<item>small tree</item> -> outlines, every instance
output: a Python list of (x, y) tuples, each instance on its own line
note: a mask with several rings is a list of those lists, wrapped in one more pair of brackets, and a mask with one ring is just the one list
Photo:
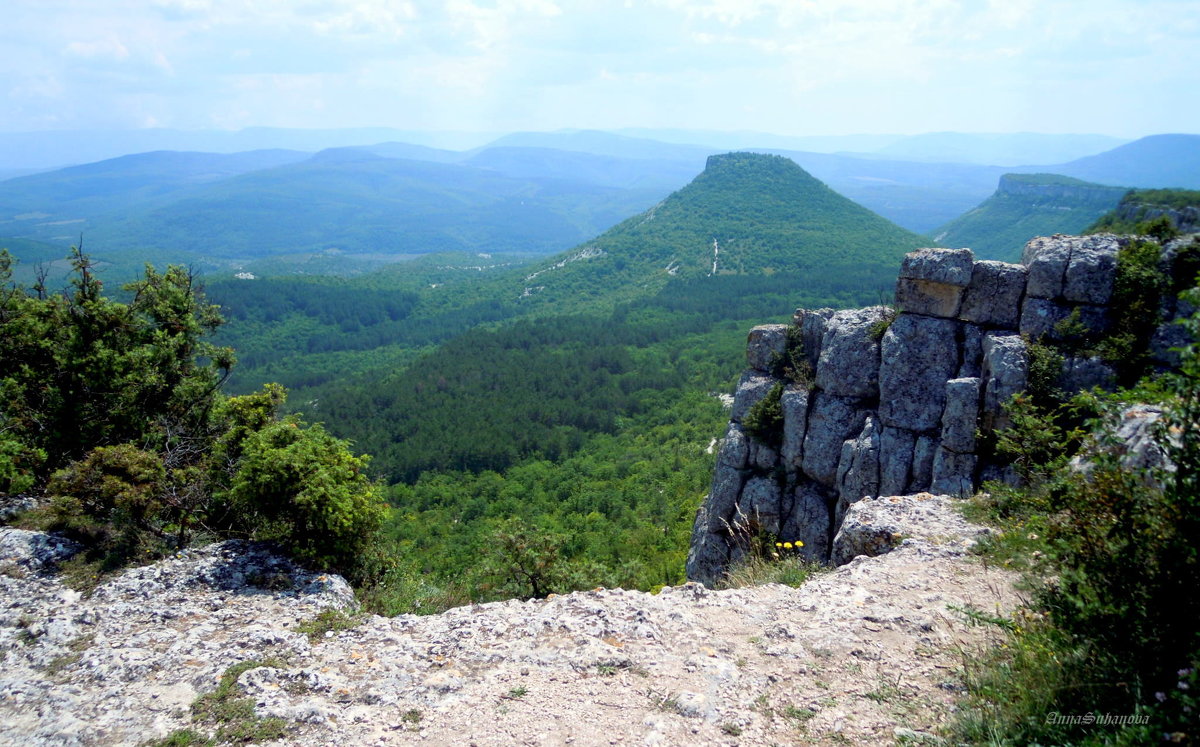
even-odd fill
[(348, 442), (332, 437), (319, 424), (306, 427), (296, 418), (287, 418), (250, 433), (242, 444), (243, 451), (229, 491), (236, 524), (256, 539), (275, 541), (301, 560), (355, 576), (366, 551), (374, 542), (387, 508), (365, 473), (369, 457), (351, 455)]

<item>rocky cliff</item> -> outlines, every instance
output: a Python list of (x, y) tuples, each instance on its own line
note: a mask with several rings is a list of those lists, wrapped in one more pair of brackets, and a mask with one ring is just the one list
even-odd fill
[[(956, 495), (971, 494), (984, 479), (1012, 480), (1010, 471), (986, 452), (987, 437), (1007, 423), (1003, 404), (1027, 387), (1030, 339), (1055, 341), (1063, 321), (1073, 317), (1092, 334), (1103, 335), (1120, 311), (1111, 307), (1119, 249), (1130, 240), (1112, 235), (1056, 236), (1029, 241), (1020, 264), (976, 260), (969, 249), (921, 249), (904, 257), (896, 287), (895, 308), (797, 310), (792, 325), (763, 325), (750, 330), (747, 354), (749, 367), (737, 386), (729, 426), (720, 447), (711, 490), (696, 516), (687, 566), (688, 579), (711, 584), (759, 538), (803, 543), (803, 554), (826, 563), (848, 507), (861, 498), (928, 491)], [(1098, 358), (1066, 357), (1057, 386), (1068, 392), (1114, 384), (1115, 370)], [(1162, 326), (1154, 351), (1165, 365), (1176, 329)]]

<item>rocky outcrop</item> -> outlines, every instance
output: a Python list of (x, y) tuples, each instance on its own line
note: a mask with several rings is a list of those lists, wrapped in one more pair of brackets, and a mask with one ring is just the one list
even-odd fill
[(1123, 202), (1116, 207), (1117, 215), (1121, 220), (1132, 223), (1152, 220), (1161, 216), (1166, 216), (1178, 230), (1185, 233), (1194, 232), (1200, 232), (1200, 207), (1193, 205), (1181, 207), (1171, 207), (1160, 205), (1140, 203), (1135, 201)]
[[(77, 547), (44, 534), (0, 527), (0, 745), (140, 745), (186, 728), (211, 737), (217, 725), (192, 719), (191, 704), (215, 692), (223, 674), (236, 665), (234, 694), (253, 717), (281, 719), (282, 736), (271, 745), (732, 744), (792, 743), (802, 715), (806, 741), (889, 745), (902, 732), (912, 738), (929, 738), (950, 715), (957, 692), (947, 679), (964, 646), (982, 645), (987, 630), (968, 624), (947, 605), (1008, 610), (1016, 604), (1009, 573), (982, 564), (964, 552), (974, 530), (907, 537), (893, 551), (820, 574), (798, 589), (776, 584), (717, 592), (692, 583), (654, 593), (601, 588), (542, 600), (514, 600), (455, 608), (439, 615), (383, 617), (355, 614), (354, 598), (341, 578), (300, 569), (262, 545), (225, 541), (105, 579), (89, 597), (65, 586), (52, 569)], [(323, 610), (345, 610), (349, 627), (312, 634), (296, 629)], [(870, 697), (886, 681), (900, 701)]]
[[(905, 256), (896, 286), (896, 309), (798, 310), (794, 317), (806, 358), (816, 371), (810, 382), (774, 379), (770, 363), (784, 353), (788, 334), (782, 324), (756, 328), (751, 336), (747, 370), (735, 395), (734, 417), (718, 460), (711, 491), (695, 522), (687, 565), (688, 578), (709, 584), (744, 552), (752, 536), (766, 532), (786, 541), (804, 541), (804, 554), (820, 561), (839, 560), (836, 537), (850, 508), (865, 497), (933, 492), (960, 496), (972, 493), (984, 478), (1004, 478), (1008, 473), (980, 448), (980, 438), (1008, 425), (1003, 404), (1027, 386), (1028, 339), (1056, 340), (1061, 322), (1074, 317), (1100, 335), (1109, 327), (1118, 251), (1129, 239), (1104, 235), (1036, 237), (1026, 245), (1021, 264), (974, 260), (969, 249), (921, 249)], [(740, 426), (752, 407), (778, 384), (783, 384), (781, 446), (777, 452), (757, 444)], [(1067, 358), (1059, 384), (1068, 390), (1112, 385), (1115, 373), (1099, 359)]]

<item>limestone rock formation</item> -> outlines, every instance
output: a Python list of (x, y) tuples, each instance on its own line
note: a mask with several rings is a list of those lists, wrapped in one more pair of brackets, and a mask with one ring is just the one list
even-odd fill
[[(1009, 474), (980, 450), (979, 434), (989, 434), (1008, 425), (1002, 406), (1027, 385), (1029, 359), (1027, 339), (1055, 338), (1057, 324), (1075, 315), (1086, 328), (1103, 333), (1109, 326), (1118, 252), (1128, 238), (1104, 235), (1036, 237), (1025, 248), (1022, 265), (975, 260), (969, 249), (920, 249), (904, 257), (896, 287), (896, 309), (798, 310), (794, 317), (803, 354), (816, 372), (811, 382), (776, 381), (765, 362), (786, 352), (788, 334), (781, 324), (754, 328), (748, 355), (751, 365), (735, 393), (734, 426), (778, 383), (787, 385), (780, 401), (784, 426), (778, 451), (756, 448), (754, 437), (731, 428), (714, 474), (713, 488), (695, 522), (687, 567), (688, 578), (711, 585), (743, 553), (752, 534), (768, 532), (785, 541), (803, 540), (808, 556), (828, 562), (845, 515), (863, 498), (931, 492), (958, 495), (972, 494), (985, 474), (991, 479)], [(1067, 391), (1114, 385), (1114, 370), (1096, 358), (1067, 358), (1059, 384)], [(1159, 356), (1168, 359), (1167, 344), (1179, 334), (1163, 325)], [(1185, 311), (1172, 307), (1167, 319)]]
[[(946, 605), (1009, 609), (1016, 603), (1010, 575), (965, 556), (971, 531), (910, 540), (883, 556), (864, 559), (817, 577), (798, 589), (775, 584), (715, 593), (695, 583), (651, 593), (603, 588), (540, 600), (514, 600), (455, 608), (437, 616), (356, 616), (353, 597), (342, 579), (301, 569), (262, 545), (224, 541), (105, 579), (90, 596), (68, 588), (52, 568), (77, 548), (45, 534), (0, 527), (0, 744), (39, 747), (138, 745), (187, 729), (211, 737), (218, 724), (193, 720), (191, 705), (215, 692), (223, 674), (237, 666), (233, 696), (242, 700), (230, 718), (281, 718), (282, 738), (269, 743), (292, 745), (730, 744), (735, 730), (742, 745), (794, 742), (797, 722), (780, 713), (785, 706), (806, 712), (805, 738), (818, 743), (890, 744), (900, 726), (930, 736), (950, 715), (956, 693), (944, 685), (962, 646), (980, 644), (987, 631), (968, 625)], [(901, 680), (912, 713), (863, 697), (877, 682)], [(343, 610), (351, 627), (310, 635), (296, 628), (324, 610)], [(753, 501), (775, 500), (772, 488), (760, 494), (751, 482)]]

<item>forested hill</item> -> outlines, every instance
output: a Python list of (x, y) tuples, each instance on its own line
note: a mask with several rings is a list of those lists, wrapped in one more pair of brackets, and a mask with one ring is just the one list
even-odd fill
[(1122, 187), (1106, 186), (1055, 174), (1007, 174), (1001, 177), (996, 192), (977, 207), (934, 231), (933, 238), (944, 247), (971, 247), (979, 258), (1013, 262), (1019, 260), (1025, 243), (1034, 236), (1047, 236), (1059, 233), (1078, 234), (1119, 203), (1126, 190)]
[(705, 170), (688, 185), (648, 211), (623, 222), (586, 244), (533, 266), (512, 289), (530, 305), (551, 303), (558, 308), (580, 308), (602, 299), (612, 303), (653, 294), (673, 279), (686, 280), (732, 276), (769, 276), (781, 272), (795, 274), (818, 286), (852, 276), (857, 287), (891, 284), (901, 256), (928, 241), (897, 226), (830, 189), (787, 158), (765, 154), (731, 153), (709, 157)]

